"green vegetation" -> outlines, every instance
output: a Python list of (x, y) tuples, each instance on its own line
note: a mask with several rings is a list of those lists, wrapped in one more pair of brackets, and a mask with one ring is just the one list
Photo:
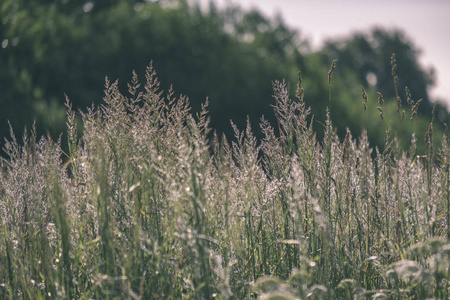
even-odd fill
[[(398, 299), (449, 298), (450, 262), (450, 138), (444, 122), (450, 122), (448, 111), (430, 100), (427, 90), (433, 83), (433, 73), (417, 64), (419, 52), (402, 32), (377, 29), (328, 43), (320, 50), (313, 53), (299, 32), (289, 29), (279, 16), (270, 20), (256, 11), (245, 12), (233, 6), (220, 11), (212, 4), (206, 12), (184, 0), (147, 1), (133, 0), (91, 1), (78, 0), (58, 1), (3, 0), (0, 4), (0, 91), (0, 136), (12, 136), (4, 144), (0, 167), (0, 298), (5, 299), (212, 299), (322, 299)], [(153, 61), (161, 81), (157, 80), (153, 65), (134, 74), (129, 85), (130, 71)], [(106, 84), (102, 103), (101, 87), (105, 76), (121, 80)], [(30, 129), (19, 142), (15, 136), (26, 126)], [(286, 83), (298, 81), (297, 89)], [(137, 78), (146, 78), (142, 87)]]
[[(384, 118), (399, 135), (403, 146), (408, 146), (411, 133), (410, 122), (399, 122), (395, 110), (397, 94), (407, 115), (410, 111), (405, 92), (406, 85), (416, 101), (422, 99), (413, 129), (420, 137), (426, 132), (433, 105), (426, 92), (433, 85), (433, 71), (422, 68), (417, 62), (420, 53), (413, 43), (401, 31), (388, 31), (376, 28), (369, 32), (356, 34), (345, 39), (329, 41), (322, 49), (313, 52), (301, 32), (290, 29), (280, 17), (269, 18), (256, 11), (243, 11), (237, 7), (201, 9), (185, 0), (164, 0), (160, 1), (124, 0), (95, 1), (81, 0), (2, 0), (0, 4), (0, 70), (0, 144), (9, 134), (8, 119), (13, 126), (16, 135), (21, 136), (24, 127), (31, 128), (35, 118), (38, 136), (48, 131), (55, 140), (65, 129), (65, 94), (71, 99), (75, 111), (84, 110), (93, 103), (99, 105), (103, 96), (100, 88), (106, 76), (120, 79), (120, 90), (125, 90), (133, 69), (143, 78), (145, 71), (143, 67), (153, 61), (164, 90), (168, 90), (172, 82), (176, 91), (189, 96), (194, 113), (200, 112), (202, 103), (208, 96), (211, 126), (220, 136), (224, 132), (229, 139), (234, 134), (229, 125), (230, 118), (241, 128), (245, 127), (248, 115), (253, 128), (258, 128), (259, 119), (263, 114), (272, 124), (276, 122), (272, 112), (272, 80), (295, 82), (298, 70), (302, 70), (306, 92), (306, 105), (311, 107), (315, 115), (314, 129), (321, 139), (326, 118), (325, 107), (329, 105), (329, 90), (333, 95), (330, 112), (340, 138), (344, 138), (347, 127), (357, 136), (365, 126), (372, 145), (383, 147), (384, 131), (379, 125), (376, 107), (377, 92), (381, 92), (386, 100)], [(398, 94), (393, 91), (390, 61), (393, 52), (397, 53), (398, 75)], [(366, 120), (362, 118), (360, 111), (360, 85), (365, 87), (369, 99)], [(447, 109), (437, 106), (435, 123), (442, 127), (443, 122), (450, 122)], [(325, 81), (331, 62), (337, 58), (336, 68), (331, 86)], [(422, 139), (418, 139), (418, 149), (426, 149)], [(375, 85), (367, 80), (369, 74), (378, 81)], [(264, 137), (259, 130), (255, 130), (255, 137)], [(290, 94), (293, 98), (295, 88), (291, 87)], [(437, 141), (442, 133), (436, 132)]]
[[(235, 137), (231, 143), (210, 132), (207, 101), (199, 114), (192, 115), (186, 96), (176, 97), (172, 90), (162, 92), (154, 70), (151, 65), (146, 71), (145, 84), (142, 88), (135, 73), (126, 96), (120, 92), (118, 82), (106, 82), (104, 103), (81, 114), (83, 133), (79, 139), (75, 114), (67, 100), (68, 152), (61, 152), (61, 140), (53, 141), (50, 137), (37, 139), (35, 129), (19, 143), (13, 135), (5, 147), (7, 157), (0, 162), (0, 297), (7, 299), (79, 298), (84, 299), (241, 299), (245, 298), (278, 299), (306, 298), (311, 299), (401, 299), (448, 298), (450, 217), (450, 139), (447, 131), (438, 147), (434, 145), (435, 123), (428, 123), (424, 153), (416, 151), (416, 136), (412, 132), (408, 151), (400, 146), (396, 133), (385, 120), (377, 120), (386, 128), (383, 150), (370, 147), (366, 130), (356, 139), (348, 130), (343, 140), (338, 137), (329, 114), (324, 125), (323, 138), (316, 138), (300, 74), (294, 100), (290, 96), (285, 81), (273, 82), (275, 123), (271, 125), (264, 117), (259, 121), (263, 139), (256, 139), (249, 121), (244, 131), (233, 125)], [(367, 120), (371, 107), (364, 88), (358, 112)], [(327, 91), (334, 110), (334, 94)], [(336, 80), (330, 69), (329, 83)], [(387, 106), (382, 105), (383, 114), (388, 114)]]
[(86, 1), (48, 1), (6, 0), (0, 3), (0, 18), (4, 23), (0, 36), (7, 38), (9, 42), (6, 48), (0, 48), (0, 88), (3, 92), (0, 99), (0, 137), (9, 135), (7, 120), (11, 121), (14, 128), (21, 131), (26, 125), (29, 129), (36, 118), (38, 132), (45, 133), (48, 129), (54, 138), (64, 130), (64, 94), (71, 98), (75, 110), (84, 109), (93, 103), (100, 104), (103, 91), (97, 87), (102, 85), (106, 76), (128, 82), (133, 68), (143, 78), (145, 69), (139, 69), (153, 61), (158, 70), (163, 87), (167, 90), (172, 82), (178, 92), (189, 95), (193, 109), (200, 112), (201, 104), (209, 96), (213, 127), (220, 132), (226, 131), (232, 136), (229, 124), (230, 118), (244, 127), (247, 114), (257, 123), (260, 116), (271, 109), (271, 80), (294, 77), (301, 63), (300, 51), (304, 48), (295, 33), (286, 27), (281, 20), (268, 20), (256, 12), (245, 14), (237, 9), (224, 12), (217, 11), (213, 6), (205, 13), (195, 6), (189, 6), (186, 1), (164, 1), (160, 3), (152, 3), (145, 1), (113, 0), (104, 5), (97, 1), (92, 7), (86, 7)]

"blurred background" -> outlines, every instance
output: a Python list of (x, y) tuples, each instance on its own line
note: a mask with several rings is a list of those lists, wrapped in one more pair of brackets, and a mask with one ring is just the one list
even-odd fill
[[(49, 133), (56, 139), (65, 129), (65, 94), (77, 110), (102, 102), (105, 76), (114, 82), (117, 78), (125, 95), (134, 69), (144, 84), (146, 68), (152, 60), (164, 91), (172, 84), (177, 95), (185, 93), (189, 98), (195, 113), (208, 96), (211, 125), (219, 134), (232, 138), (230, 119), (243, 129), (247, 114), (258, 137), (258, 125), (262, 114), (275, 124), (272, 108), (272, 81), (285, 79), (290, 85), (291, 95), (295, 94), (298, 70), (302, 72), (306, 105), (311, 107), (319, 137), (322, 131), (331, 88), (331, 116), (340, 136), (349, 128), (356, 137), (365, 126), (373, 146), (383, 146), (384, 131), (389, 125), (407, 147), (412, 131), (416, 132), (418, 141), (421, 145), (435, 106), (436, 142), (442, 134), (443, 124), (450, 121), (447, 105), (450, 96), (446, 96), (445, 78), (449, 78), (448, 58), (439, 60), (439, 54), (449, 40), (445, 34), (450, 26), (429, 24), (430, 20), (437, 22), (448, 5), (445, 1), (377, 1), (376, 7), (355, 5), (366, 1), (345, 0), (338, 6), (331, 1), (320, 1), (320, 5), (309, 4), (305, 1), (244, 1), (130, 0), (87, 1), (83, 0), (1, 0), (0, 8), (0, 137), (10, 137), (8, 120), (19, 137), (35, 120), (39, 135)], [(391, 68), (391, 56), (395, 51), (397, 60), (398, 89), (405, 118), (400, 122)], [(381, 92), (386, 102), (383, 106), (384, 125), (379, 118), (377, 92)], [(366, 89), (369, 99), (367, 112), (364, 118), (360, 85)], [(417, 117), (410, 120), (412, 104), (422, 98)], [(330, 85), (327, 80), (327, 74), (333, 59), (338, 59)], [(409, 88), (413, 102), (408, 103), (405, 87)], [(404, 27), (409, 27), (415, 38)], [(424, 59), (422, 49), (428, 52)]]

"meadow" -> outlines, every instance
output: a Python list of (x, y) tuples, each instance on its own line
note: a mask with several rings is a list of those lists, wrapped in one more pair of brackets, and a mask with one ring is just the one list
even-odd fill
[[(155, 70), (149, 65), (142, 87), (135, 73), (126, 94), (118, 90), (118, 82), (106, 82), (104, 103), (79, 113), (74, 111), (67, 99), (67, 140), (38, 137), (32, 128), (18, 140), (13, 134), (6, 144), (0, 170), (0, 298), (5, 299), (334, 299), (445, 299), (449, 298), (450, 262), (450, 138), (446, 129), (440, 145), (436, 146), (433, 137), (433, 116), (425, 137), (412, 134), (407, 149), (400, 146), (397, 135), (383, 119), (383, 96), (379, 94), (380, 125), (386, 130), (383, 149), (371, 147), (365, 130), (356, 138), (348, 131), (344, 138), (338, 138), (330, 116), (322, 127), (323, 139), (316, 138), (313, 113), (306, 107), (300, 72), (295, 99), (290, 99), (288, 84), (282, 80), (273, 82), (275, 124), (271, 124), (262, 116), (259, 129), (265, 137), (256, 140), (249, 121), (246, 128), (238, 128), (232, 123), (235, 135), (233, 140), (218, 136), (210, 129), (207, 99), (200, 113), (191, 114), (188, 97), (178, 95), (171, 89), (165, 92), (160, 89)], [(418, 102), (407, 99), (412, 111), (406, 117), (399, 115), (399, 119), (414, 124)], [(362, 87), (362, 96), (358, 101), (363, 116), (367, 108), (367, 95)], [(416, 147), (418, 139), (425, 139), (426, 151), (418, 154)], [(84, 130), (79, 130), (78, 113)], [(392, 65), (395, 84), (395, 58)], [(328, 79), (331, 83), (332, 67)]]

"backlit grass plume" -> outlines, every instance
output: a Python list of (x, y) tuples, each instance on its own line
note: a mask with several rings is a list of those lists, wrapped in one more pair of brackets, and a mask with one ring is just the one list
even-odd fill
[[(426, 133), (427, 153), (416, 153), (414, 134), (409, 151), (403, 150), (387, 129), (383, 151), (371, 148), (366, 130), (357, 138), (348, 131), (344, 138), (339, 138), (328, 111), (323, 137), (318, 139), (313, 128), (314, 119), (305, 102), (300, 73), (296, 99), (289, 98), (288, 84), (282, 80), (273, 83), (276, 126), (261, 118), (260, 129), (264, 138), (257, 140), (249, 120), (244, 130), (232, 124), (235, 135), (233, 139), (217, 136), (210, 128), (206, 101), (198, 115), (191, 112), (188, 97), (177, 97), (172, 89), (162, 91), (154, 69), (149, 65), (142, 88), (135, 72), (126, 95), (119, 91), (118, 82), (106, 81), (104, 103), (75, 114), (67, 101), (68, 151), (63, 151), (62, 140), (54, 141), (47, 137), (38, 138), (33, 128), (19, 142), (13, 134), (4, 149), (7, 156), (0, 161), (0, 297), (4, 299), (251, 299), (325, 299), (448, 298), (450, 192), (449, 175), (449, 137), (445, 136), (439, 149), (433, 145), (433, 122)], [(384, 129), (383, 113), (387, 110), (382, 94), (378, 94), (378, 108)], [(371, 109), (366, 91), (362, 88), (364, 112)], [(420, 101), (410, 100), (412, 119)], [(78, 114), (84, 127), (81, 135), (76, 131)], [(392, 64), (394, 80), (397, 86), (395, 55)], [(329, 83), (336, 61), (333, 61), (328, 77)]]

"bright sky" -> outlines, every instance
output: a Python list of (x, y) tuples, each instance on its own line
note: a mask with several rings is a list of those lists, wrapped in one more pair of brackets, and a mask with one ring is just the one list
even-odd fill
[[(427, 68), (432, 66), (436, 72), (436, 84), (431, 91), (432, 98), (444, 100), (450, 109), (450, 0), (379, 0), (375, 1), (365, 0), (221, 0), (214, 0), (218, 5), (231, 4), (236, 4), (246, 9), (257, 8), (267, 16), (272, 17), (276, 14), (281, 14), (286, 23), (291, 27), (299, 30), (301, 35), (308, 38), (314, 48), (320, 47), (323, 41), (329, 38), (344, 37), (356, 31), (367, 31), (374, 26), (381, 26), (385, 28), (397, 28), (403, 30), (409, 38), (413, 41), (414, 45), (422, 51), (420, 58), (421, 65)], [(208, 3), (210, 0), (200, 0), (201, 3)]]

